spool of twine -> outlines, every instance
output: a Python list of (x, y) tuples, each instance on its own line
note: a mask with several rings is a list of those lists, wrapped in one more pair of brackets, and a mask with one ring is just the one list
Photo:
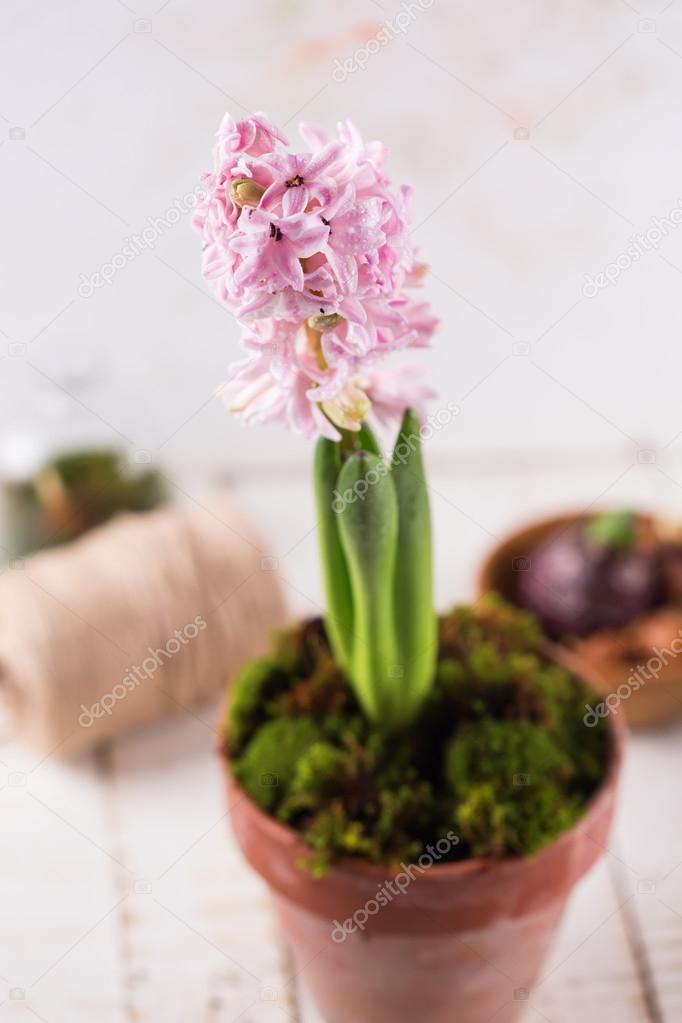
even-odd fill
[(36, 554), (6, 570), (0, 577), (0, 702), (13, 721), (16, 732), (41, 750), (68, 755), (165, 715), (182, 713), (220, 692), (242, 665), (265, 651), (269, 632), (284, 625), (285, 609), (279, 584), (256, 530), (229, 498), (221, 496), (199, 505), (122, 516), (62, 548)]

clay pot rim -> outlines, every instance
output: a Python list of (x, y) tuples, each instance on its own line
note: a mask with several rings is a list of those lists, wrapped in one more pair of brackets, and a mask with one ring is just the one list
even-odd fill
[[(582, 816), (573, 825), (550, 842), (528, 856), (476, 857), (452, 863), (434, 864), (420, 876), (420, 882), (429, 884), (446, 883), (506, 865), (511, 866), (530, 863), (542, 857), (547, 851), (570, 841), (574, 830), (585, 830), (601, 803), (608, 798), (615, 786), (622, 766), (627, 729), (623, 719), (616, 714), (609, 714), (605, 720), (609, 733), (609, 755), (607, 768), (597, 788), (586, 802)], [(237, 797), (226, 812), (229, 817), (236, 803), (246, 801), (249, 805), (249, 812), (261, 830), (267, 832), (274, 842), (281, 847), (299, 847), (302, 853), (314, 851), (305, 842), (300, 832), (270, 816), (255, 803), (235, 779), (231, 769), (231, 761), (225, 740), (221, 738), (216, 747), (229, 777), (230, 787)], [(346, 857), (333, 862), (330, 870), (380, 882), (402, 866), (376, 865), (362, 858)], [(585, 684), (584, 675), (568, 653), (552, 644), (548, 650), (549, 656), (568, 667), (581, 684)], [(225, 718), (225, 706), (220, 716), (221, 728)]]

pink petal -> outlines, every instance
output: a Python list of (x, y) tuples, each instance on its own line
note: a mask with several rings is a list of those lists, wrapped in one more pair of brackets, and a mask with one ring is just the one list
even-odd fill
[(286, 283), (296, 290), (301, 290), (303, 286), (303, 272), (299, 260), (288, 244), (283, 241), (278, 242), (273, 242), (271, 246), (273, 263)]
[(299, 127), (299, 132), (305, 143), (315, 150), (319, 149), (326, 145), (330, 139), (329, 132), (322, 126), (313, 122), (300, 122)]
[(282, 229), (286, 235), (296, 246), (297, 252), (301, 258), (310, 257), (323, 250), (329, 236), (329, 227), (314, 219), (309, 224), (307, 220), (299, 224), (285, 224)]
[(305, 171), (306, 176), (313, 177), (320, 175), (329, 170), (339, 159), (343, 155), (344, 148), (341, 142), (330, 142), (310, 159)]
[(281, 180), (277, 180), (267, 188), (260, 201), (259, 209), (267, 211), (273, 210), (282, 199), (287, 190), (285, 183)]
[(307, 205), (308, 197), (307, 189), (303, 186), (293, 186), (291, 187), (285, 187), (282, 203), (283, 211), (286, 217), (302, 213)]
[(358, 278), (357, 262), (354, 256), (347, 256), (333, 248), (329, 247), (326, 254), (330, 265), (337, 279), (340, 291), (345, 294), (351, 294), (356, 291)]

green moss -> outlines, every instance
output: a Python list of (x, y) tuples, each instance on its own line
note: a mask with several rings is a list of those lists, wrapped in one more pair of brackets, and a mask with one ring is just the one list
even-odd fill
[(264, 809), (271, 809), (286, 799), (296, 775), (298, 764), (307, 751), (320, 739), (320, 727), (311, 719), (302, 717), (295, 719), (281, 718), (267, 722), (248, 743), (242, 755), (234, 764), (235, 776), (247, 793)]
[(229, 719), (228, 742), (233, 753), (240, 753), (259, 724), (266, 720), (266, 710), (272, 693), (284, 685), (286, 676), (279, 670), (276, 658), (270, 656), (257, 659), (246, 666), (235, 681), (232, 696), (231, 711)]
[(249, 663), (232, 683), (230, 709), (227, 725), (227, 742), (232, 756), (239, 755), (250, 738), (267, 720), (275, 718), (288, 718), (313, 715), (318, 719), (335, 716), (352, 708), (353, 700), (345, 680), (334, 664), (321, 625), (318, 621), (308, 621), (273, 636), (273, 653)]
[(333, 796), (340, 782), (350, 771), (352, 764), (349, 753), (323, 740), (311, 746), (297, 763), (291, 787), (292, 796), (302, 797), (316, 802), (320, 797)]
[(119, 510), (148, 510), (162, 501), (165, 495), (165, 487), (161, 477), (153, 470), (134, 471), (128, 466), (123, 455), (117, 451), (104, 449), (70, 453), (57, 457), (52, 466), (73, 498), (87, 507), (92, 518), (102, 522)]
[[(453, 832), (459, 837), (443, 859), (530, 854), (577, 821), (604, 774), (608, 739), (604, 722), (589, 730), (583, 725), (584, 704), (593, 697), (565, 669), (546, 658), (543, 639), (533, 617), (491, 597), (472, 607), (458, 607), (440, 620), (440, 654), (434, 687), (420, 719), (403, 734), (389, 737), (377, 731), (362, 714), (349, 686), (332, 659), (321, 622), (308, 622), (278, 637), (272, 655), (248, 667), (236, 684), (227, 728), (235, 775), (260, 806), (301, 832), (311, 851), (306, 866), (318, 874), (339, 857), (354, 856), (387, 865), (416, 860), (428, 845)], [(277, 784), (263, 784), (263, 776), (276, 775)]]
[(152, 509), (167, 500), (167, 491), (163, 478), (153, 469), (136, 469), (129, 466), (124, 456), (116, 450), (94, 449), (63, 454), (44, 464), (32, 479), (19, 483), (6, 483), (3, 488), (7, 542), (14, 557), (48, 546), (55, 546), (73, 539), (124, 511), (140, 512)]
[(456, 825), (462, 838), (474, 856), (517, 855), (530, 854), (553, 840), (558, 834), (567, 829), (581, 816), (580, 800), (567, 798), (560, 787), (547, 783), (530, 788), (522, 799), (511, 800), (505, 795), (500, 796), (498, 788), (492, 783), (482, 783), (470, 787), (457, 809)]
[(455, 800), (455, 827), (474, 855), (530, 853), (548, 842), (573, 822), (580, 813), (580, 800), (571, 799), (570, 787), (578, 771), (566, 750), (561, 748), (552, 734), (526, 721), (484, 721), (469, 724), (459, 730), (446, 747), (444, 774)]

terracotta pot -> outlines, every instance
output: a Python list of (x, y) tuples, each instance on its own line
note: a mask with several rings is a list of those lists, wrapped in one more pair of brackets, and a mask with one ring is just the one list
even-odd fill
[[(532, 857), (496, 861), (480, 859), (430, 866), (422, 872), (409, 863), (406, 871), (389, 871), (359, 860), (346, 860), (332, 867), (322, 879), (314, 879), (296, 865), (308, 851), (298, 834), (262, 812), (234, 782), (224, 755), (230, 814), (237, 840), (248, 862), (267, 881), (283, 931), (291, 947), (297, 976), (308, 986), (326, 1023), (488, 1023), (512, 1023), (520, 1017), (572, 888), (601, 854), (610, 827), (621, 760), (622, 728), (613, 717), (609, 722), (612, 749), (608, 773), (579, 823)], [(396, 879), (402, 888), (381, 907), (374, 900), (379, 888)], [(341, 925), (353, 920), (364, 925), (347, 934)]]
[[(494, 589), (513, 604), (518, 604), (518, 587), (520, 576), (534, 551), (554, 531), (589, 519), (588, 515), (581, 513), (554, 517), (539, 521), (510, 534), (505, 540), (491, 551), (480, 569), (476, 591), (479, 597)], [(658, 673), (639, 688), (629, 687), (627, 698), (619, 701), (617, 714), (621, 709), (631, 727), (645, 727), (660, 723), (680, 714), (682, 710), (682, 660), (671, 659)], [(620, 685), (625, 684), (638, 663), (644, 663), (648, 658), (640, 653), (633, 658), (617, 654), (605, 655), (590, 636), (571, 645), (577, 671), (601, 694), (614, 693)], [(651, 657), (657, 644), (656, 639), (646, 645)], [(651, 633), (655, 637), (655, 622), (651, 622)], [(638, 516), (641, 520), (652, 521), (646, 516)], [(665, 640), (657, 645), (665, 646)]]

